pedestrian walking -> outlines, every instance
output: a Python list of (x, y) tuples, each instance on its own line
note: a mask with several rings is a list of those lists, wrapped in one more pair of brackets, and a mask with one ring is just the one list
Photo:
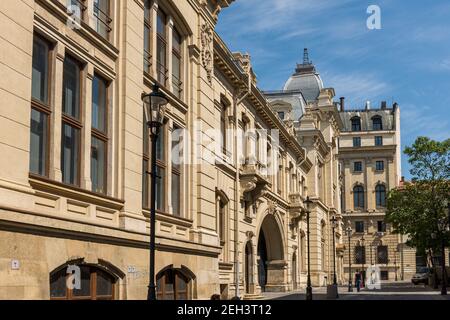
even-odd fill
[(362, 275), (361, 274), (359, 271), (356, 271), (355, 278), (355, 283), (357, 290), (357, 292), (360, 292), (361, 286)]

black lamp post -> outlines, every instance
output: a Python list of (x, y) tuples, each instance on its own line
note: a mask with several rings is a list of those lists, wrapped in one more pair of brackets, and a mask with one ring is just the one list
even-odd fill
[(338, 221), (335, 216), (332, 216), (331, 220), (333, 237), (333, 284), (337, 286), (336, 267), (336, 253), (335, 236), (335, 230), (337, 227)]
[(349, 277), (348, 292), (353, 292), (352, 279), (352, 268), (351, 249), (351, 244), (352, 228), (349, 226), (346, 230), (348, 237), (349, 251), (348, 249), (349, 259)]
[(365, 245), (365, 241), (364, 234), (360, 240), (361, 250), (361, 262), (362, 266), (361, 275), (362, 287), (365, 287), (365, 265), (364, 267), (365, 261), (365, 248), (364, 243)]
[(306, 300), (311, 300), (313, 299), (311, 283), (310, 270), (310, 214), (311, 206), (312, 202), (308, 196), (307, 198), (304, 202), (304, 203), (306, 207), (307, 229), (307, 248), (308, 268), (307, 281), (306, 296)]
[(156, 300), (155, 269), (155, 232), (156, 210), (156, 148), (158, 136), (160, 132), (160, 129), (163, 124), (166, 107), (168, 103), (168, 99), (163, 93), (159, 91), (159, 87), (155, 84), (150, 94), (142, 94), (142, 99), (144, 106), (145, 119), (150, 130), (150, 135), (152, 144), (151, 159), (151, 200), (150, 207), (151, 205), (150, 218), (150, 275), (147, 300)]

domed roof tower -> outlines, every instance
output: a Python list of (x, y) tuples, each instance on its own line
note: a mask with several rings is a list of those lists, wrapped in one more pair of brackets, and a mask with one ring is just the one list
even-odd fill
[(308, 49), (305, 47), (304, 52), (303, 64), (298, 64), (294, 74), (289, 78), (284, 87), (284, 91), (301, 91), (304, 97), (307, 102), (317, 100), (321, 90), (324, 88), (323, 82), (320, 76), (316, 71), (315, 67), (311, 61), (309, 60)]

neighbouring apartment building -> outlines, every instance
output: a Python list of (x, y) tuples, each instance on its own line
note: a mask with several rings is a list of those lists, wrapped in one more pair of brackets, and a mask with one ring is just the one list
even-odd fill
[[(146, 299), (149, 280), (150, 135), (145, 125), (141, 94), (150, 92), (155, 82), (170, 101), (157, 147), (156, 250), (157, 295), (159, 299), (208, 299), (219, 292), (225, 299), (238, 295), (244, 298), (257, 298), (265, 291), (288, 291), (305, 287), (307, 266), (306, 196), (311, 198), (311, 273), (314, 287), (332, 283), (334, 255), (338, 282), (344, 282), (345, 226), (341, 210), (341, 191), (348, 186), (341, 180), (339, 138), (347, 123), (334, 100), (334, 89), (326, 88), (307, 56), (280, 92), (259, 91), (249, 55), (231, 52), (215, 31), (218, 15), (234, 0), (0, 0), (0, 99), (0, 299)], [(66, 286), (78, 270), (81, 286)], [(336, 217), (336, 256), (333, 246), (332, 217)], [(389, 176), (393, 187), (398, 177)]]
[(369, 101), (364, 108), (351, 110), (345, 106), (345, 99), (341, 97), (340, 106), (340, 115), (344, 126), (339, 139), (339, 156), (342, 185), (341, 196), (342, 211), (345, 223), (345, 229), (350, 227), (352, 231), (350, 241), (345, 241), (350, 254), (344, 254), (345, 274), (348, 282), (349, 262), (350, 256), (353, 271), (364, 270), (369, 266), (379, 266), (381, 273), (381, 280), (409, 280), (416, 270), (416, 263), (415, 250), (405, 246), (406, 236), (393, 233), (392, 226), (385, 221), (387, 195), (389, 191), (399, 186), (401, 181), (401, 158), (400, 109), (397, 103), (389, 107), (386, 102), (382, 102), (380, 107), (372, 108)]

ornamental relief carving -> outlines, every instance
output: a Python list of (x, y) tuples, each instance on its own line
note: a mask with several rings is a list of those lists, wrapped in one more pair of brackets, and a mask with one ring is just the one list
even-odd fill
[(201, 26), (201, 41), (202, 45), (201, 52), (202, 60), (202, 64), (205, 69), (207, 73), (208, 81), (211, 85), (212, 81), (213, 63), (213, 44), (214, 34), (212, 28), (206, 23)]

